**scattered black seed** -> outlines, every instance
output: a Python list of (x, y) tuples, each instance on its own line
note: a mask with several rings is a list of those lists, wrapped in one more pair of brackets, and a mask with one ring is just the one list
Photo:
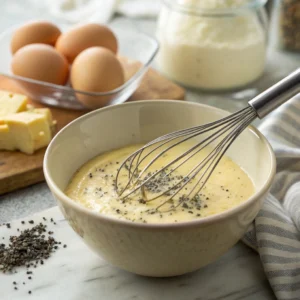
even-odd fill
[(205, 204), (204, 207), (205, 208), (209, 207)]
[(66, 243), (63, 247), (63, 248), (67, 248), (67, 247)]
[(11, 227), (10, 223), (6, 223), (6, 226), (9, 230)]
[[(8, 245), (0, 244), (0, 269), (3, 273), (10, 272), (16, 272), (16, 268), (20, 266), (27, 266), (27, 276), (32, 274), (31, 267), (37, 268), (36, 267), (39, 261), (43, 264), (43, 259), (47, 259), (56, 249), (55, 246), (58, 242), (51, 236), (46, 237), (44, 233), (46, 230), (47, 225), (41, 223), (36, 225), (29, 229), (26, 229), (22, 231), (17, 235), (10, 236)], [(30, 275), (28, 279), (32, 278)], [(33, 223), (29, 221), (30, 224)]]
[(18, 290), (18, 288), (16, 287), (13, 288), (16, 290)]
[(16, 285), (17, 284), (14, 280), (13, 284)]
[(29, 291), (27, 292), (30, 294), (33, 292)]
[(21, 221), (21, 224), (25, 224), (25, 221)]
[(32, 224), (34, 224), (34, 222), (35, 221), (31, 220), (27, 223)]
[(89, 173), (89, 178), (92, 178), (93, 177), (92, 173)]

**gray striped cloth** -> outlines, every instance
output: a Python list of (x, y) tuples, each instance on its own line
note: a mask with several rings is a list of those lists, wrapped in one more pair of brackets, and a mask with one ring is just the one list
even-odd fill
[(277, 159), (277, 173), (269, 195), (266, 199), (260, 212), (244, 237), (243, 241), (258, 252), (267, 277), (278, 300), (300, 300), (300, 98), (298, 95), (279, 108), (266, 118), (259, 128), (264, 135), (268, 138), (275, 152)]

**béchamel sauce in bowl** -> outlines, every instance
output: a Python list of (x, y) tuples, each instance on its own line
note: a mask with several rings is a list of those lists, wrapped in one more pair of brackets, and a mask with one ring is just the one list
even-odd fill
[[(255, 189), (246, 195), (244, 200), (231, 207), (227, 207), (223, 211), (208, 215), (203, 215), (204, 209), (204, 202), (199, 216), (186, 212), (186, 218), (161, 222), (158, 218), (148, 222), (135, 222), (131, 219), (121, 218), (104, 210), (97, 211), (78, 202), (66, 190), (76, 172), (92, 161), (101, 154), (132, 145), (143, 144), (157, 137), (172, 131), (204, 124), (226, 116), (227, 112), (208, 106), (192, 103), (163, 100), (161, 101), (142, 101), (104, 108), (90, 113), (72, 122), (59, 132), (48, 147), (44, 161), (44, 172), (47, 183), (58, 203), (61, 210), (71, 226), (89, 247), (110, 263), (128, 271), (142, 275), (160, 277), (179, 275), (196, 270), (216, 260), (240, 239), (256, 216), (269, 189), (275, 173), (276, 164), (274, 154), (269, 144), (260, 132), (251, 126), (242, 133), (226, 153), (228, 160), (241, 168)], [(100, 183), (103, 175), (100, 170), (97, 174)], [(236, 195), (236, 189), (233, 185), (231, 195)]]

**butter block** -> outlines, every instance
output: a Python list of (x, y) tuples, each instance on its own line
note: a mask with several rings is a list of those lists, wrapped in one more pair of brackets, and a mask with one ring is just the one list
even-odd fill
[[(6, 129), (3, 129), (3, 133), (0, 130), (0, 149), (5, 150), (19, 150), (25, 153), (29, 154), (33, 154), (35, 151), (48, 145), (52, 137), (51, 126), (52, 128), (52, 119), (51, 112), (47, 109), (40, 111), (27, 111), (8, 115), (0, 118), (0, 125), (4, 127), (5, 125), (8, 127), (9, 137), (7, 135)], [(1, 142), (6, 139), (7, 141)]]
[(26, 96), (19, 94), (12, 93), (0, 90), (0, 117), (11, 114), (20, 112), (28, 110), (27, 109), (27, 105), (28, 99)]
[(0, 149), (2, 149), (13, 150), (11, 146), (12, 145), (11, 138), (8, 125), (3, 123), (0, 123)]
[(34, 107), (33, 112), (41, 114), (44, 114), (48, 121), (51, 127), (52, 136), (53, 134), (54, 136), (55, 130), (56, 132), (56, 127), (57, 123), (56, 120), (53, 120), (51, 112), (48, 108), (35, 108)]

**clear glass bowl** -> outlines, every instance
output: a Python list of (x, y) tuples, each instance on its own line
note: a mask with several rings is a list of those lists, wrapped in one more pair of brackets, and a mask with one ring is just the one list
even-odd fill
[[(21, 89), (32, 99), (36, 101), (47, 105), (78, 110), (87, 108), (82, 105), (77, 99), (76, 95), (84, 95), (95, 98), (101, 103), (102, 100), (109, 105), (119, 104), (125, 102), (133, 93), (136, 90), (154, 58), (159, 48), (157, 40), (141, 32), (135, 31), (128, 32), (112, 28), (117, 37), (119, 45), (119, 56), (126, 57), (129, 61), (140, 62), (139, 66), (135, 73), (121, 86), (111, 91), (102, 93), (94, 92), (86, 92), (73, 89), (69, 84), (62, 86), (22, 77), (13, 75), (10, 68), (12, 56), (10, 49), (10, 44), (11, 38), (15, 30), (22, 25), (18, 25), (7, 30), (0, 34), (0, 75), (12, 79), (17, 82)], [(60, 26), (63, 31), (67, 27)]]

